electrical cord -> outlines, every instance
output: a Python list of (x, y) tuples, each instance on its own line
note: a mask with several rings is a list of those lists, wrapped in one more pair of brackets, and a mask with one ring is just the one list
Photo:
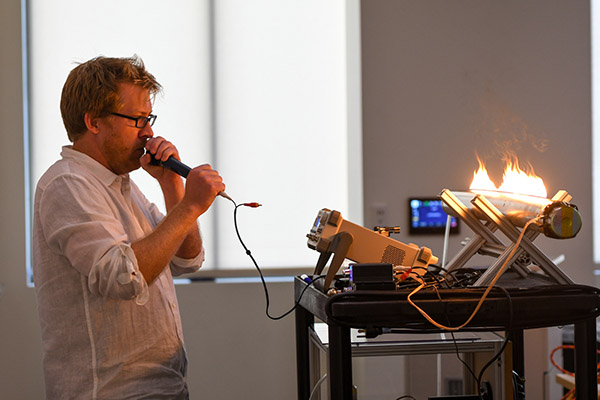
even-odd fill
[(444, 277), (441, 277), (432, 273), (431, 271), (427, 271), (425, 275), (427, 276), (431, 276), (431, 278), (435, 281), (436, 285), (436, 288), (441, 287), (444, 283), (447, 288), (451, 288), (450, 287), (447, 281)]
[[(567, 370), (558, 364), (554, 359), (554, 354), (559, 350), (567, 349), (574, 350), (576, 346), (572, 345), (560, 345), (553, 349), (550, 355), (550, 360), (553, 366), (557, 368), (561, 372), (569, 376), (576, 376), (573, 372)], [(575, 387), (566, 393), (561, 399), (561, 400), (569, 398), (573, 398), (571, 396), (576, 394)], [(600, 361), (597, 365), (597, 374), (600, 378)], [(600, 355), (600, 350), (597, 350), (596, 353)]]
[(560, 400), (564, 400), (575, 399), (575, 388), (571, 388), (563, 397), (562, 396)]
[(574, 376), (573, 372), (567, 370), (559, 365), (554, 359), (554, 355), (558, 350), (567, 349), (574, 350), (576, 346), (572, 345), (562, 345), (553, 349), (550, 355), (550, 360), (553, 365), (561, 372), (565, 374), (570, 376)]
[[(463, 364), (472, 377), (476, 382), (478, 390), (481, 387), (480, 380), (475, 374), (473, 370), (470, 365), (465, 362), (460, 355), (459, 349), (458, 348), (458, 344), (454, 335), (454, 332), (450, 332), (453, 342), (457, 359)], [(444, 302), (440, 295), (437, 287), (433, 287), (440, 302)], [(444, 314), (446, 321), (448, 325), (450, 324), (448, 315), (446, 309), (444, 309)]]
[[(441, 287), (443, 285), (450, 289), (450, 286), (445, 277), (435, 273), (427, 268), (418, 266), (416, 266), (411, 268), (413, 270), (420, 269), (425, 270), (422, 276), (423, 280), (427, 280), (427, 283), (436, 284)], [(420, 283), (412, 278), (408, 273), (408, 277), (403, 280), (396, 281), (396, 285), (397, 289), (407, 289), (417, 287)], [(438, 269), (442, 270), (444, 269), (434, 265), (430, 266)], [(397, 275), (401, 275), (398, 272)]]
[(454, 344), (456, 356), (459, 361), (463, 364), (475, 381), (477, 385), (478, 391), (481, 386), (481, 382), (479, 378), (475, 375), (475, 373), (471, 367), (466, 363), (460, 355), (459, 349), (458, 348), (458, 344), (455, 337), (454, 332), (449, 332), (452, 338)]
[(481, 270), (466, 268), (463, 267), (452, 271), (445, 274), (453, 279), (451, 283), (453, 287), (460, 287), (464, 288), (473, 285), (476, 281), (481, 276), (482, 272)]
[(454, 327), (445, 326), (435, 321), (422, 309), (415, 304), (412, 300), (412, 296), (418, 292), (426, 286), (425, 281), (419, 277), (414, 277), (412, 278), (420, 282), (420, 285), (407, 296), (407, 300), (418, 312), (422, 314), (425, 319), (435, 326), (441, 329), (451, 331), (458, 331), (469, 323), (475, 317), (489, 293), (505, 270), (508, 266), (509, 262), (517, 251), (527, 229), (532, 223), (537, 223), (538, 218), (534, 218), (527, 222), (523, 228), (511, 252), (493, 279), (484, 292), (475, 309), (468, 319), (461, 325)]
[(435, 265), (429, 265), (428, 268), (431, 268), (436, 269), (436, 270), (445, 272), (446, 274), (450, 273), (447, 269), (441, 266)]
[(313, 398), (313, 397), (321, 385), (326, 379), (327, 377), (327, 373), (325, 373), (315, 384), (311, 392), (308, 400), (312, 400)]
[(446, 224), (444, 234), (443, 250), (442, 255), (441, 267), (445, 269), (446, 263), (446, 259), (449, 240), (449, 236), (451, 224), (452, 216), (448, 215), (446, 220)]
[[(509, 322), (507, 326), (505, 339), (501, 347), (498, 351), (482, 368), (479, 374), (478, 378), (478, 382), (481, 382), (484, 373), (503, 353), (510, 339), (510, 335), (512, 330), (513, 316), (514, 318), (512, 299), (508, 290), (502, 287), (498, 287), (498, 289), (502, 290), (506, 296), (508, 300), (509, 314)], [(480, 390), (481, 390), (481, 386), (478, 386)]]
[[(461, 357), (456, 339), (453, 331), (450, 331), (454, 346), (457, 359), (464, 365), (477, 384), (479, 398), (484, 399), (481, 384), (485, 372), (503, 353), (509, 341), (509, 335), (507, 334), (504, 339), (502, 346), (486, 364), (482, 368), (478, 376), (477, 377), (472, 369)], [(513, 310), (512, 300), (508, 291), (505, 288), (497, 287), (504, 292), (509, 302), (509, 321), (507, 331), (510, 332), (512, 328)], [(437, 287), (434, 287), (439, 300), (443, 301), (438, 291)], [(449, 325), (449, 318), (446, 312), (444, 314)]]
[(297, 307), (306, 290), (317, 281), (324, 276), (318, 276), (311, 279), (302, 291), (292, 308), (279, 316), (272, 316), (269, 311), (270, 305), (270, 299), (268, 290), (263, 273), (257, 262), (251, 252), (245, 244), (238, 229), (237, 216), (238, 207), (245, 206), (255, 208), (261, 206), (259, 203), (251, 202), (253, 203), (243, 203), (237, 204), (232, 198), (228, 198), (234, 205), (234, 213), (233, 217), (236, 234), (240, 243), (253, 263), (259, 275), (265, 295), (266, 305), (265, 313), (268, 318), (272, 320), (279, 320), (285, 317), (294, 311)]

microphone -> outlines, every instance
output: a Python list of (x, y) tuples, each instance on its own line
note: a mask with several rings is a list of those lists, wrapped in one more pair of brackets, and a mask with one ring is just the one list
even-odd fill
[(191, 168), (180, 161), (176, 159), (172, 156), (169, 157), (167, 161), (163, 161), (159, 160), (151, 153), (151, 159), (150, 164), (158, 166), (162, 166), (171, 170), (175, 172), (182, 177), (186, 178), (191, 170)]
[[(171, 170), (181, 176), (186, 178), (191, 170), (191, 168), (185, 164), (171, 156), (165, 161), (158, 160), (154, 155), (155, 154), (151, 154), (151, 159), (150, 164), (167, 168)], [(231, 201), (235, 204), (235, 201), (228, 195), (224, 192), (220, 192), (217, 194)]]

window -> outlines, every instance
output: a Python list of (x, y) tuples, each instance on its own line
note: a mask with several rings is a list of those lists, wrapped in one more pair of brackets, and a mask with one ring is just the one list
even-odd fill
[[(105, 1), (102, 5), (74, 0), (28, 0), (29, 131), (31, 180), (31, 199), (38, 179), (59, 156), (60, 148), (68, 142), (59, 111), (60, 92), (68, 73), (76, 64), (98, 55), (117, 56), (139, 55), (164, 88), (164, 93), (156, 98), (154, 112), (158, 117), (153, 131), (177, 144), (183, 161), (192, 167), (209, 161), (224, 177), (229, 195), (239, 202), (256, 201), (262, 203), (263, 208), (238, 210), (239, 227), (243, 238), (262, 267), (304, 267), (314, 265), (318, 255), (307, 247), (305, 238), (319, 209), (325, 207), (337, 209), (356, 222), (362, 221), (361, 149), (360, 144), (359, 1), (229, 0), (181, 0), (175, 4), (158, 0)], [(207, 251), (206, 269), (240, 269), (254, 268), (237, 240), (233, 226), (233, 204), (219, 197), (211, 209), (199, 219)], [(162, 196), (157, 184), (143, 171), (136, 171), (131, 176), (153, 202), (162, 205)]]

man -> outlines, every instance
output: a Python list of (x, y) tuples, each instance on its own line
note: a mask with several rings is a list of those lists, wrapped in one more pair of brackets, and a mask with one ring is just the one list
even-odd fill
[[(33, 258), (34, 279), (43, 341), (46, 398), (93, 399), (188, 399), (186, 380), (186, 360), (179, 312), (172, 276), (198, 270), (205, 258), (196, 219), (209, 208), (217, 194), (225, 190), (221, 177), (208, 164), (192, 169), (185, 184), (178, 175), (162, 167), (150, 164), (150, 154), (163, 161), (172, 156), (179, 159), (175, 146), (163, 138), (154, 136), (152, 125), (156, 117), (152, 113), (153, 99), (162, 88), (139, 59), (99, 57), (79, 65), (71, 71), (63, 88), (61, 103), (61, 114), (72, 146), (64, 146), (60, 158), (40, 179), (35, 196)], [(164, 196), (167, 212), (165, 217), (143, 195), (127, 174), (140, 166), (158, 181)]]

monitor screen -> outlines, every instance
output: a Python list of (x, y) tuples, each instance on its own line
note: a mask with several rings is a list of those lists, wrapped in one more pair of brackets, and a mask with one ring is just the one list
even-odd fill
[[(442, 206), (442, 200), (438, 197), (414, 197), (409, 199), (410, 225), (409, 234), (444, 234), (448, 216)], [(450, 223), (450, 233), (455, 234), (459, 232), (459, 221), (453, 216)]]

